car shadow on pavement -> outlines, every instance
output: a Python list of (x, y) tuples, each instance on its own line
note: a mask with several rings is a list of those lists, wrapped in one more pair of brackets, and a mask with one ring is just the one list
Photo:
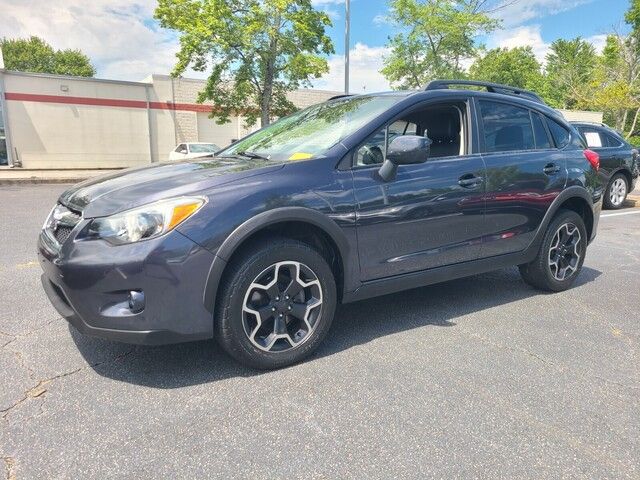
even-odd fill
[[(387, 335), (424, 327), (456, 327), (456, 318), (494, 307), (507, 304), (536, 295), (547, 295), (531, 288), (522, 281), (516, 267), (402, 292), (346, 305), (339, 306), (331, 331), (321, 346), (308, 361), (324, 357)], [(71, 335), (80, 352), (91, 367), (100, 375), (116, 380), (155, 388), (170, 389), (213, 382), (229, 378), (269, 374), (243, 367), (228, 357), (214, 341), (205, 341), (156, 347), (144, 346), (131, 346), (124, 349), (122, 344), (84, 336), (70, 326)], [(584, 267), (573, 288), (577, 288), (595, 280), (602, 272)]]

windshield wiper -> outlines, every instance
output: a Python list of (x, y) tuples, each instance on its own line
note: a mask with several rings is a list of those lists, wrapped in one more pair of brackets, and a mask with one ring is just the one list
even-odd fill
[(252, 151), (238, 151), (237, 154), (246, 157), (254, 159), (260, 159), (268, 161), (270, 160), (270, 155), (266, 156)]

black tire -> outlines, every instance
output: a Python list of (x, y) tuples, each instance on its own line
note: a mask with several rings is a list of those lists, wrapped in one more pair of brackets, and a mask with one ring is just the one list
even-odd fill
[[(330, 328), (334, 316), (336, 304), (336, 286), (333, 272), (321, 254), (302, 242), (284, 238), (270, 238), (264, 241), (255, 243), (245, 250), (230, 264), (221, 284), (214, 321), (214, 331), (218, 342), (227, 353), (243, 365), (259, 369), (277, 369), (300, 362), (314, 351), (324, 339)], [(284, 275), (294, 270), (292, 264), (298, 264), (298, 278), (308, 275), (301, 283), (311, 282), (321, 301), (320, 307), (307, 308), (306, 317), (314, 316), (313, 328), (307, 328), (312, 323), (297, 319), (285, 311), (292, 306), (283, 306), (281, 301), (275, 302), (266, 289), (260, 288), (249, 291), (251, 285), (265, 274), (269, 278), (272, 267), (275, 277), (281, 269)], [(285, 324), (279, 324), (288, 330), (290, 321), (294, 329), (299, 327), (296, 334), (276, 341), (277, 346), (283, 351), (265, 351), (266, 345), (259, 349), (258, 342), (259, 316), (247, 313), (245, 303), (251, 301), (256, 294), (266, 305), (259, 307), (267, 311), (275, 304), (284, 312)], [(292, 342), (306, 327), (307, 332), (300, 343), (294, 346)], [(269, 322), (276, 322), (278, 313), (274, 313), (270, 319), (263, 322), (265, 331), (269, 330)], [(271, 334), (284, 333), (274, 323)], [(306, 289), (301, 291), (296, 298), (304, 298), (307, 293)], [(294, 306), (305, 306), (305, 303), (298, 303)], [(249, 324), (255, 322), (255, 331)], [(315, 283), (314, 276), (320, 284)], [(253, 339), (249, 338), (254, 333)]]
[[(606, 209), (619, 209), (623, 206), (629, 191), (629, 186), (628, 181), (625, 175), (621, 173), (616, 173), (610, 180), (607, 186), (604, 198), (604, 205)], [(613, 192), (614, 188), (616, 192)]]
[[(538, 289), (553, 292), (563, 291), (571, 287), (581, 271), (585, 256), (588, 238), (583, 219), (575, 212), (568, 210), (561, 209), (550, 223), (545, 234), (537, 256), (531, 263), (519, 266), (520, 272), (525, 282)], [(562, 232), (573, 232), (572, 227), (576, 227), (580, 235), (579, 242), (574, 246), (568, 247), (569, 254), (560, 256), (563, 263), (556, 263), (555, 267), (549, 264), (558, 257), (554, 255), (565, 251), (554, 247), (556, 235), (565, 225), (569, 229)], [(565, 259), (572, 255), (573, 250), (580, 256), (572, 267)], [(566, 264), (570, 266), (565, 269), (560, 268), (560, 264)], [(557, 279), (561, 276), (566, 278)], [(565, 275), (561, 275), (562, 270)]]

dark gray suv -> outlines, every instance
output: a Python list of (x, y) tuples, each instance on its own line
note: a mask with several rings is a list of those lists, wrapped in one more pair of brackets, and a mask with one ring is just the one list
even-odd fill
[(605, 208), (618, 209), (623, 206), (628, 194), (633, 191), (636, 185), (640, 170), (639, 151), (626, 141), (620, 133), (603, 124), (583, 122), (572, 122), (584, 139), (588, 147), (597, 153), (600, 158), (600, 168), (599, 173), (602, 178), (605, 188), (603, 204)]
[(602, 183), (598, 175), (598, 154), (587, 150), (578, 131), (532, 93), (507, 86), (473, 82), (439, 81), (430, 83), (424, 90), (340, 97), (288, 116), (207, 158), (132, 169), (81, 183), (64, 192), (48, 217), (38, 240), (44, 290), (59, 313), (83, 333), (125, 342), (155, 344), (214, 338), (240, 362), (259, 368), (277, 368), (297, 362), (313, 352), (329, 331), (336, 305), (518, 264), (524, 280), (537, 288), (558, 292), (570, 287), (581, 270), (589, 242), (595, 237), (602, 200)]

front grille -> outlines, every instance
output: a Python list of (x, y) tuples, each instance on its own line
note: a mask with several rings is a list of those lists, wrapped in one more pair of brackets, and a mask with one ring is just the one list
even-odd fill
[(58, 204), (52, 211), (45, 225), (45, 232), (56, 241), (58, 245), (61, 245), (67, 241), (76, 225), (82, 220), (82, 216), (76, 212), (75, 212), (60, 204)]
[(54, 235), (59, 244), (63, 244), (69, 237), (73, 229), (73, 227), (59, 225), (54, 232)]

